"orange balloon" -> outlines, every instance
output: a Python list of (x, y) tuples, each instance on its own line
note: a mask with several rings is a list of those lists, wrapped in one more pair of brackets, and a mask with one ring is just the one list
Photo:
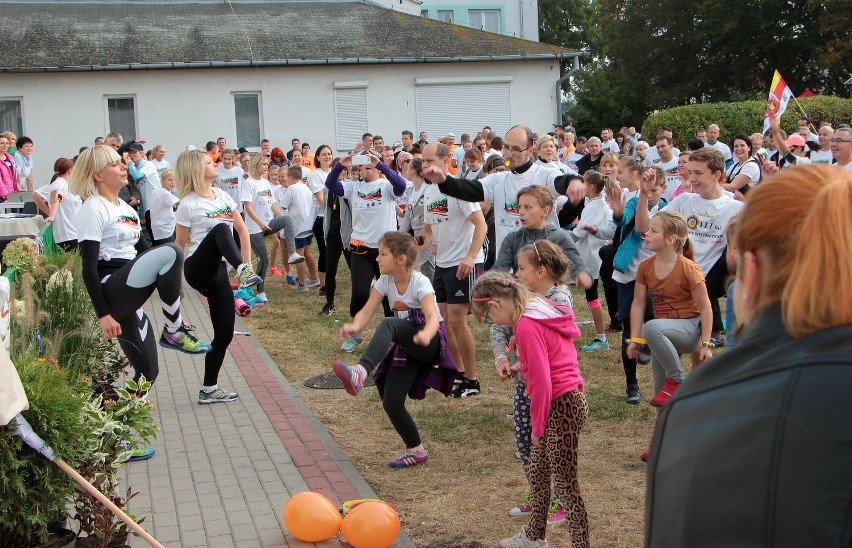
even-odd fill
[(344, 519), (341, 528), (342, 536), (355, 548), (387, 548), (395, 542), (400, 530), (400, 523), (398, 515), (395, 509), (387, 503), (371, 501), (360, 504), (354, 507)]
[(297, 539), (307, 542), (318, 542), (330, 539), (338, 534), (341, 526), (342, 518), (336, 506), (326, 497), (318, 493), (308, 491), (299, 493), (291, 497), (286, 504), (283, 511), (283, 517), (286, 527)]

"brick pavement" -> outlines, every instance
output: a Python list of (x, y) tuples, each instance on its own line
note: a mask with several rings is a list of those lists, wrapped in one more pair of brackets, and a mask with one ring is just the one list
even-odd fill
[[(166, 547), (297, 547), (310, 546), (337, 547), (342, 544), (336, 539), (313, 545), (296, 540), (285, 529), (281, 512), (290, 495), (307, 490), (319, 491), (338, 504), (347, 500), (377, 496), (298, 396), (254, 337), (236, 336), (229, 348), (219, 379), (220, 386), (239, 392), (241, 398), (228, 404), (198, 405), (197, 396), (203, 374), (203, 358), (160, 349), (161, 371), (152, 394), (156, 404), (155, 418), (161, 430), (153, 446), (157, 453), (151, 460), (128, 465), (127, 481), (139, 494), (129, 503), (129, 512), (152, 511), (142, 525)], [(209, 341), (213, 335), (204, 301), (188, 287), (182, 310), (185, 320), (197, 326), (198, 337)], [(162, 315), (155, 297), (146, 308), (157, 334), (161, 328)], [(395, 546), (404, 547), (415, 546), (403, 531)], [(140, 538), (131, 540), (132, 547), (148, 546)], [(238, 320), (236, 331), (247, 331), (247, 327)]]

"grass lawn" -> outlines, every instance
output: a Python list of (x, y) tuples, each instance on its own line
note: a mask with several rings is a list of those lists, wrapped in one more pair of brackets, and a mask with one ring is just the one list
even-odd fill
[[(306, 389), (304, 379), (330, 371), (333, 359), (356, 362), (363, 346), (352, 355), (340, 351), (339, 327), (348, 320), (350, 274), (343, 261), (338, 276), (337, 314), (326, 318), (317, 315), (324, 302), (315, 289), (305, 294), (291, 291), (282, 277), (267, 277), (266, 291), (271, 303), (257, 309), (245, 320), (283, 373), (377, 493), (399, 509), (403, 527), (421, 547), (457, 547), (495, 546), (501, 539), (515, 534), (527, 520), (507, 517), (507, 510), (519, 502), (527, 488), (520, 461), (516, 459), (512, 423), (506, 416), (512, 409), (513, 381), (502, 382), (495, 376), (486, 327), (471, 317), (469, 321), (475, 337), (482, 395), (462, 400), (445, 397), (433, 391), (423, 400), (408, 403), (430, 456), (428, 464), (398, 471), (388, 468), (387, 462), (404, 451), (404, 446), (387, 419), (375, 388), (368, 388), (356, 399), (341, 390)], [(590, 418), (580, 437), (580, 482), (590, 519), (591, 541), (596, 546), (634, 547), (642, 545), (645, 483), (645, 467), (638, 457), (647, 447), (653, 427), (654, 412), (647, 402), (653, 394), (650, 367), (640, 365), (639, 378), (644, 402), (634, 406), (623, 403), (625, 386), (622, 366), (618, 363), (620, 335), (609, 336), (611, 349), (591, 354), (580, 352), (580, 367), (587, 384)], [(547, 537), (552, 547), (571, 546), (566, 524), (549, 527)], [(578, 321), (592, 319), (581, 291), (573, 288)], [(576, 341), (578, 348), (593, 338), (593, 326), (582, 325), (583, 339)], [(367, 339), (377, 324), (376, 318), (367, 332)]]

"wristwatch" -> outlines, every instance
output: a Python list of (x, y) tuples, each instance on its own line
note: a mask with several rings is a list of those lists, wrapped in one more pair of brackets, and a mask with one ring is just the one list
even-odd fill
[(711, 341), (701, 341), (700, 344), (700, 348), (711, 348), (713, 347)]

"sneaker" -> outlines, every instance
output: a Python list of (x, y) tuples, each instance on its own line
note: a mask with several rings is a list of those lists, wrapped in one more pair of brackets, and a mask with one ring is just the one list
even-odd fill
[(641, 394), (638, 385), (632, 384), (627, 387), (626, 391), (626, 395), (625, 402), (634, 405), (640, 403), (641, 399)]
[(271, 267), (269, 273), (274, 277), (280, 277), (283, 275), (281, 271), (276, 267)]
[(251, 264), (244, 263), (244, 267), (239, 275), (239, 284), (240, 288), (245, 288), (254, 286), (263, 282), (262, 278), (257, 275)]
[(453, 382), (454, 386), (458, 386), (462, 384), (466, 381), (468, 380), (463, 373), (459, 372)]
[(643, 462), (647, 462), (647, 461), (649, 457), (649, 452), (647, 449), (645, 452), (644, 450), (640, 456), (640, 460)]
[(212, 346), (208, 343), (200, 340), (191, 334), (187, 326), (183, 325), (174, 333), (169, 332), (164, 328), (159, 341), (160, 346), (180, 351), (189, 354), (203, 354), (212, 350)]
[(532, 511), (532, 507), (529, 502), (530, 496), (528, 492), (524, 497), (524, 501), (520, 503), (508, 511), (508, 515), (511, 517), (527, 517), (531, 515)]
[(355, 349), (364, 342), (363, 336), (357, 336), (355, 337), (351, 337), (345, 341), (341, 346), (341, 350), (350, 353), (354, 352)]
[(711, 337), (709, 343), (710, 341), (710, 348), (724, 348), (726, 343), (725, 343), (724, 339), (720, 336), (719, 337), (713, 338)]
[(561, 523), (565, 521), (566, 517), (566, 513), (564, 507), (557, 500), (553, 499), (550, 505), (548, 515), (546, 520), (548, 525), (553, 525)]
[(305, 292), (309, 291), (307, 285), (297, 283), (290, 288), (293, 290), (299, 292)]
[(645, 365), (651, 362), (652, 357), (650, 348), (646, 345), (642, 345), (639, 355), (637, 359), (638, 363)]
[(322, 286), (319, 290), (318, 294), (320, 297), (324, 297), (327, 295), (327, 291), (325, 286)]
[(667, 378), (664, 386), (650, 401), (651, 406), (659, 408), (664, 406), (679, 387), (681, 385), (672, 379)]
[(234, 392), (228, 392), (220, 388), (216, 388), (213, 392), (208, 393), (203, 390), (199, 390), (199, 395), (198, 404), (207, 404), (223, 402), (230, 402), (235, 400), (238, 398), (238, 394)]
[(132, 456), (121, 462), (126, 463), (135, 462), (147, 460), (153, 457), (155, 453), (154, 448), (146, 447), (132, 450), (131, 455)]
[(428, 455), (426, 454), (419, 455), (415, 453), (406, 453), (406, 454), (396, 458), (389, 462), (389, 466), (392, 468), (405, 468), (419, 464), (427, 463), (428, 459)]
[(289, 285), (294, 285), (298, 284), (298, 279), (289, 274), (286, 275), (286, 280)]
[(256, 301), (258, 304), (263, 303), (268, 303), (268, 299), (266, 293), (264, 292), (259, 292), (255, 297)]
[(295, 252), (294, 252), (289, 255), (288, 262), (288, 264), (295, 264), (299, 263), (304, 262), (305, 258), (301, 255)]
[(318, 277), (313, 279), (309, 279), (306, 284), (307, 289), (308, 288), (312, 288), (321, 286), (321, 283)]
[(479, 380), (472, 380), (465, 378), (463, 383), (456, 385), (456, 388), (451, 392), (452, 397), (459, 398), (466, 398), (472, 396), (479, 395), (481, 391)]
[(591, 342), (590, 344), (582, 346), (581, 350), (585, 352), (593, 352), (597, 350), (609, 350), (609, 346), (608, 342), (604, 341), (600, 341), (596, 339)]
[(536, 540), (528, 538), (527, 533), (527, 527), (523, 526), (518, 534), (512, 537), (501, 540), (500, 545), (501, 548), (547, 548), (549, 543), (545, 540)]
[(325, 304), (321, 310), (318, 315), (325, 316), (329, 316), (336, 313), (336, 310), (334, 305)]
[(340, 360), (335, 360), (332, 365), (333, 370), (335, 374), (341, 381), (346, 392), (353, 396), (357, 396), (363, 388), (363, 384), (366, 376), (358, 366), (350, 366)]

